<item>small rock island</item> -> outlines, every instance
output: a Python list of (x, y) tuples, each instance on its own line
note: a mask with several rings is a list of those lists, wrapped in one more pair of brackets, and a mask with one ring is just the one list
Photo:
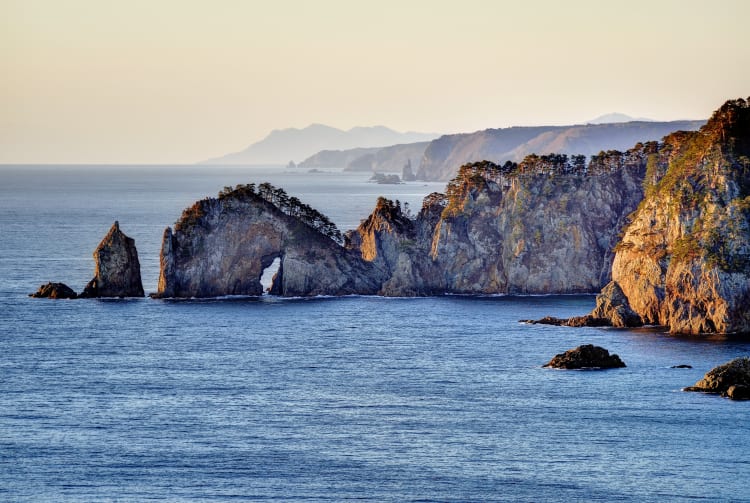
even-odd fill
[(685, 388), (685, 391), (693, 391), (718, 394), (725, 397), (735, 400), (750, 400), (750, 358), (746, 357), (741, 357), (716, 367), (705, 374), (703, 378), (690, 387)]
[(589, 344), (582, 345), (557, 355), (550, 360), (544, 367), (548, 367), (562, 369), (599, 369), (620, 368), (627, 367), (617, 354), (610, 355), (609, 351), (604, 348), (594, 345)]
[(119, 222), (115, 221), (108, 233), (102, 240), (93, 253), (95, 264), (94, 278), (86, 285), (82, 293), (78, 294), (65, 284), (51, 282), (41, 286), (38, 291), (29, 296), (39, 298), (64, 298), (68, 299), (83, 298), (128, 297), (144, 297), (144, 291), (141, 278), (140, 267), (135, 241), (120, 230)]

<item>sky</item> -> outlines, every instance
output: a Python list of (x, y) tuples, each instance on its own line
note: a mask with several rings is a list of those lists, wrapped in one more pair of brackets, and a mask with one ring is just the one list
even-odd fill
[(451, 133), (506, 126), (581, 123), (611, 111), (661, 120), (706, 118), (727, 99), (750, 96), (750, 0), (509, 1), (495, 0), (380, 0), (376, 1), (332, 0), (299, 1), (279, 0), (0, 0), (0, 163), (191, 163), (239, 150), (267, 135), (271, 130), (320, 123), (344, 129), (359, 126), (384, 125), (400, 131)]

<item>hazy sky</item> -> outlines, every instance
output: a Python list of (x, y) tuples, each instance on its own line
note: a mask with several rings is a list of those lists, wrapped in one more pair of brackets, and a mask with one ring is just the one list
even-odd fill
[(186, 163), (239, 150), (277, 128), (300, 127), (316, 122), (342, 128), (382, 124), (400, 130), (455, 132), (516, 125), (577, 123), (613, 111), (656, 119), (705, 118), (726, 99), (750, 96), (750, 0), (507, 1), (311, 0), (307, 1), (153, 0), (0, 0), (0, 163), (150, 163)]

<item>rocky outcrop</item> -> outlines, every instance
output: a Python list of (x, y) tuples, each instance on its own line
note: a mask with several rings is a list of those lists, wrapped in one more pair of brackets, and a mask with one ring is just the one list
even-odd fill
[(384, 274), (374, 265), (361, 260), (358, 255), (341, 247), (340, 233), (325, 216), (269, 184), (262, 184), (257, 187), (250, 185), (228, 188), (216, 198), (205, 199), (185, 210), (173, 229), (165, 229), (160, 259), (161, 270), (156, 297), (210, 297), (230, 295), (262, 295), (260, 278), (263, 272), (276, 258), (280, 258), (280, 265), (271, 289), (273, 294), (290, 296), (377, 294)]
[(596, 326), (585, 322), (588, 320), (596, 320), (600, 324), (602, 319), (607, 326), (612, 326), (618, 328), (624, 328), (641, 327), (643, 323), (639, 315), (632, 310), (625, 295), (617, 282), (612, 281), (596, 296), (596, 306), (590, 315), (583, 317), (583, 321), (576, 324), (576, 320), (580, 318), (572, 318), (568, 325), (571, 326)]
[(582, 156), (530, 156), (520, 164), (510, 163), (500, 166), (487, 162), (465, 165), (447, 187), (446, 194), (433, 194), (427, 197), (421, 211), (407, 223), (400, 212), (384, 211), (385, 205), (381, 200), (371, 216), (357, 229), (348, 245), (368, 261), (380, 256), (389, 277), (380, 293), (394, 295), (442, 293), (471, 294), (537, 294), (594, 292), (609, 282), (613, 249), (628, 214), (634, 210), (642, 197), (642, 183), (645, 173), (647, 152), (653, 145), (641, 145), (627, 153), (611, 152), (595, 157), (588, 165)]
[(63, 283), (49, 282), (39, 287), (40, 288), (34, 293), (29, 295), (30, 297), (39, 298), (62, 299), (75, 299), (78, 297), (77, 293), (65, 284)]
[(516, 127), (483, 130), (472, 133), (445, 135), (430, 142), (424, 153), (416, 175), (419, 180), (450, 180), (456, 175), (458, 166), (485, 159), (498, 163), (509, 161), (519, 162), (528, 155), (535, 153), (581, 154), (587, 156), (595, 155), (602, 151), (615, 150), (626, 150), (636, 144), (657, 140), (676, 130), (697, 130), (706, 121), (686, 121), (656, 122), (634, 121), (620, 124), (595, 124), (564, 126)]
[[(259, 295), (261, 272), (278, 256), (282, 263), (271, 291), (284, 295), (342, 295), (356, 293), (390, 295), (592, 293), (613, 281), (601, 294), (592, 314), (562, 321), (573, 326), (636, 326), (642, 323), (664, 325), (677, 333), (750, 332), (750, 131), (747, 101), (738, 100), (726, 103), (699, 132), (675, 132), (660, 142), (641, 143), (626, 152), (608, 151), (592, 156), (587, 164), (585, 155), (528, 155), (522, 162), (499, 165), (486, 161), (463, 165), (443, 194), (430, 194), (414, 218), (396, 202), (380, 199), (373, 213), (348, 235), (344, 246), (325, 229), (331, 222), (273, 187), (239, 188), (195, 204), (164, 237), (159, 296)], [(522, 128), (512, 134), (525, 138), (533, 133)]]
[(714, 368), (705, 374), (703, 378), (690, 387), (685, 388), (685, 391), (694, 391), (719, 394), (733, 399), (742, 400), (750, 399), (750, 358), (746, 357), (741, 357)]
[(625, 363), (615, 354), (610, 355), (607, 349), (589, 344), (580, 346), (557, 355), (550, 360), (544, 367), (564, 369), (598, 369), (619, 368), (626, 367)]
[(134, 240), (123, 233), (119, 228), (119, 224), (116, 220), (110, 230), (95, 250), (93, 254), (95, 262), (95, 276), (86, 286), (80, 297), (85, 298), (112, 297), (144, 297), (144, 292), (141, 279), (140, 266)]
[(377, 294), (391, 296), (416, 296), (433, 295), (445, 293), (436, 282), (434, 266), (427, 256), (433, 225), (442, 210), (443, 195), (435, 194), (432, 201), (429, 197), (417, 219), (410, 219), (404, 212), (400, 204), (381, 197), (371, 215), (363, 221), (355, 231), (347, 233), (346, 246), (360, 256), (363, 261), (373, 264), (379, 270), (384, 271), (384, 280)]
[(596, 297), (596, 306), (590, 314), (568, 318), (558, 318), (549, 316), (536, 320), (519, 320), (525, 323), (575, 327), (605, 327), (628, 328), (639, 327), (643, 325), (641, 318), (630, 307), (627, 299), (619, 286), (616, 282), (610, 281)]
[(612, 279), (618, 283), (633, 310), (641, 317), (644, 323), (668, 326), (671, 332), (689, 334), (750, 332), (750, 106), (746, 100), (727, 101), (700, 131), (675, 133), (667, 137), (656, 152), (650, 154), (646, 179), (646, 197), (632, 216), (617, 247), (612, 269)]

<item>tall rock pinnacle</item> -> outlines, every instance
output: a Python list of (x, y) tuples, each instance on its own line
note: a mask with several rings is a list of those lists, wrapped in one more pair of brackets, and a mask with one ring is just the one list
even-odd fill
[(93, 254), (95, 262), (95, 276), (86, 286), (80, 297), (144, 297), (144, 292), (141, 279), (140, 266), (134, 240), (123, 233), (119, 227), (119, 222), (115, 221), (110, 230), (97, 247)]

